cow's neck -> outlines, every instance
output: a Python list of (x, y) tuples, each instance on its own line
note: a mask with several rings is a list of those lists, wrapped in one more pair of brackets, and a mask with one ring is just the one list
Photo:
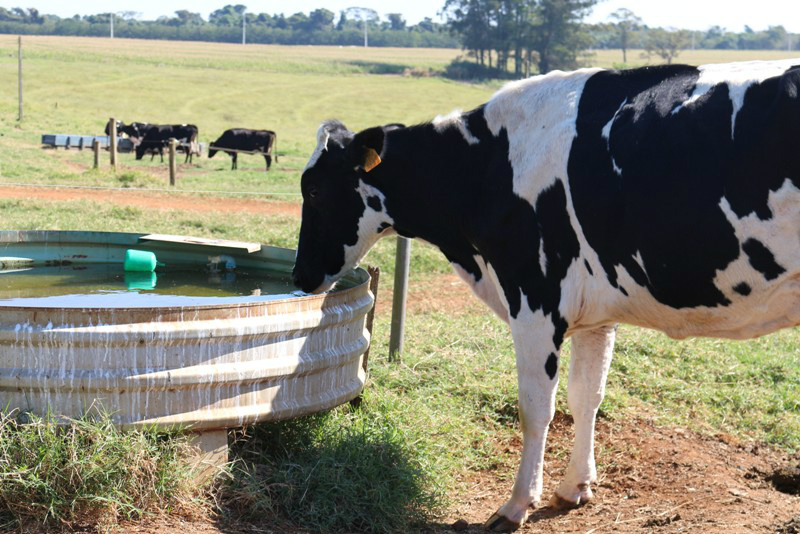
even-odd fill
[(474, 258), (479, 252), (477, 243), (485, 209), (491, 201), (486, 195), (493, 188), (492, 181), (493, 168), (498, 165), (504, 168), (508, 166), (508, 143), (504, 132), (499, 136), (492, 135), (483, 118), (483, 108), (461, 115), (462, 122), (446, 126), (427, 124), (387, 132), (383, 163), (366, 178), (385, 194), (387, 211), (394, 221), (393, 227), (400, 235), (423, 239), (440, 248), (448, 259), (471, 271), (475, 268)]

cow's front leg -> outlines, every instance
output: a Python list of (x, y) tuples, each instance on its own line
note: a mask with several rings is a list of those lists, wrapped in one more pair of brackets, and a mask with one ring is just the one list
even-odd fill
[(523, 311), (510, 321), (516, 354), (519, 390), (519, 414), (523, 439), (522, 457), (510, 499), (485, 523), (485, 527), (496, 532), (509, 532), (517, 529), (525, 522), (530, 506), (538, 503), (542, 490), (543, 459), (548, 428), (555, 411), (555, 396), (558, 380), (558, 362), (561, 340), (554, 340), (556, 329), (551, 316), (545, 316), (541, 311), (531, 312), (523, 303)]
[(575, 438), (571, 459), (564, 479), (549, 502), (552, 507), (560, 509), (571, 508), (585, 503), (592, 499), (591, 483), (596, 482), (596, 471), (594, 453), (594, 428), (597, 411), (604, 396), (606, 381), (612, 357), (616, 328), (611, 325), (587, 331), (576, 332), (572, 337), (572, 346), (568, 384), (568, 404), (574, 418)]

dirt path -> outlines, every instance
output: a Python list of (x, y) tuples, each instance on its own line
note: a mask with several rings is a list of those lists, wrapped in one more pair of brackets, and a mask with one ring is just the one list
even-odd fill
[(300, 216), (300, 205), (296, 203), (228, 197), (204, 197), (172, 193), (168, 194), (142, 191), (119, 191), (84, 189), (63, 189), (40, 187), (0, 186), (0, 199), (38, 199), (50, 201), (63, 201), (86, 200), (141, 208), (163, 210), (209, 211), (226, 212), (245, 212), (254, 214)]

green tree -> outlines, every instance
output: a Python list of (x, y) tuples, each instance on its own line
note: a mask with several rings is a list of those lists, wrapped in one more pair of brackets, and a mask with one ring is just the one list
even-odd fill
[(401, 31), (406, 29), (406, 22), (401, 13), (390, 13), (386, 15), (389, 25), (389, 29), (395, 31)]
[(642, 19), (634, 14), (632, 11), (626, 8), (620, 8), (613, 12), (610, 17), (615, 23), (619, 36), (619, 40), (623, 55), (623, 62), (627, 64), (627, 57), (626, 53), (630, 43), (630, 36), (632, 32), (638, 29), (641, 25)]
[(582, 31), (580, 22), (590, 11), (597, 0), (539, 0), (537, 8), (537, 22), (531, 29), (531, 49), (538, 54), (538, 69), (540, 73), (545, 73), (553, 69), (570, 69), (577, 67), (577, 56), (579, 51), (588, 47), (590, 41), (589, 36)]
[(687, 47), (689, 40), (689, 33), (685, 30), (666, 30), (659, 28), (648, 30), (645, 48), (645, 55), (649, 58), (654, 55), (658, 56), (667, 62), (667, 64), (671, 64), (673, 59), (677, 57), (681, 51)]

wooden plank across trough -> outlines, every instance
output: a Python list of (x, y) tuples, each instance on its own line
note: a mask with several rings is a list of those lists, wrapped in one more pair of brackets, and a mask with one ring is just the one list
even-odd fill
[(202, 238), (163, 234), (150, 234), (139, 237), (139, 241), (151, 241), (175, 243), (213, 247), (242, 250), (248, 253), (258, 252), (262, 248), (260, 243), (243, 242), (228, 240)]

